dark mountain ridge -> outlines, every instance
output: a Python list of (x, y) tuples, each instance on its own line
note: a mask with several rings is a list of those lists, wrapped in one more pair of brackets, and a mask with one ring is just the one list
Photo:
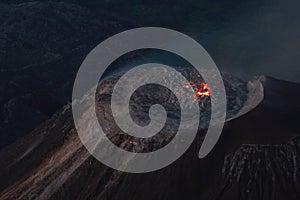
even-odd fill
[[(248, 112), (236, 118), (228, 119), (220, 139), (212, 152), (205, 159), (199, 159), (197, 155), (203, 139), (203, 129), (201, 129), (192, 145), (182, 157), (169, 166), (154, 172), (143, 174), (132, 174), (124, 173), (108, 168), (93, 158), (82, 145), (74, 128), (70, 104), (66, 106), (30, 134), (0, 152), (1, 166), (1, 199), (114, 199), (226, 199), (295, 199), (299, 199), (299, 144), (298, 131), (294, 132), (295, 119), (286, 119), (276, 126), (276, 130), (271, 127), (276, 124), (271, 123), (277, 116), (273, 113), (279, 110), (285, 110), (287, 118), (289, 113), (298, 113), (299, 105), (283, 107), (288, 103), (295, 103), (299, 98), (298, 93), (300, 85), (261, 76), (253, 80), (261, 82), (264, 89), (264, 98), (258, 105)], [(105, 98), (110, 92), (117, 79), (111, 77), (100, 84), (99, 97), (102, 101), (100, 111), (107, 114), (98, 116), (99, 120), (108, 126), (111, 122), (107, 108), (110, 99)], [(123, 137), (121, 132), (111, 139), (127, 150), (132, 149), (127, 137)], [(245, 87), (239, 84), (229, 84), (236, 79), (227, 77), (225, 82), (226, 88), (239, 86), (229, 96), (242, 91)], [(288, 98), (282, 98), (280, 94), (282, 88), (289, 91), (293, 91)], [(142, 99), (138, 98), (131, 102), (142, 106)], [(168, 140), (170, 138), (165, 136), (156, 141)], [(246, 105), (244, 100), (239, 109), (240, 111)], [(256, 113), (260, 113), (261, 119), (256, 119)], [(238, 99), (228, 101), (232, 103), (239, 101)], [(146, 143), (140, 148), (148, 148)], [(110, 130), (116, 130), (113, 124)], [(149, 93), (157, 92), (154, 88)], [(227, 112), (232, 113), (234, 109)], [(248, 125), (251, 129), (247, 131)], [(263, 192), (267, 187), (268, 191)], [(259, 122), (259, 126), (255, 126)], [(248, 185), (248, 181), (252, 182)]]

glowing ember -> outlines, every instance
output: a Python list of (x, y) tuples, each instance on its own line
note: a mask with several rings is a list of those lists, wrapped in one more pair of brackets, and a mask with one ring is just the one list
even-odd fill
[[(196, 102), (200, 102), (202, 98), (207, 97), (211, 96), (210, 95), (210, 89), (206, 83), (202, 83), (198, 85), (192, 82), (190, 82), (183, 85), (183, 88), (188, 89), (191, 87), (192, 87), (195, 92), (195, 93), (194, 97), (193, 102), (198, 101)], [(183, 94), (186, 92), (176, 92), (176, 94)]]
[(201, 87), (196, 87), (194, 88), (195, 92), (196, 92), (194, 96), (194, 100), (192, 101), (196, 101), (196, 99), (199, 103), (202, 97), (203, 98), (207, 96), (210, 96), (210, 89), (207, 84), (203, 83), (199, 86)]

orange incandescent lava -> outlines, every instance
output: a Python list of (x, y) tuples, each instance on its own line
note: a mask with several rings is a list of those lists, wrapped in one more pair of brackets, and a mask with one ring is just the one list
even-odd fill
[(207, 84), (204, 84), (204, 83), (200, 85), (200, 88), (196, 87), (195, 89), (194, 87), (195, 91), (194, 100), (192, 101), (194, 101), (198, 100), (196, 101), (200, 102), (201, 98), (208, 96), (210, 96), (210, 89)]
[[(184, 87), (182, 88), (189, 89), (191, 86), (195, 92), (194, 99), (193, 97), (193, 102), (198, 101), (196, 102), (200, 102), (202, 98), (207, 97), (211, 96), (210, 95), (210, 89), (206, 83), (202, 83), (198, 85), (192, 82), (189, 82), (182, 86)], [(185, 92), (181, 91), (183, 92), (176, 92), (176, 94), (184, 94)]]

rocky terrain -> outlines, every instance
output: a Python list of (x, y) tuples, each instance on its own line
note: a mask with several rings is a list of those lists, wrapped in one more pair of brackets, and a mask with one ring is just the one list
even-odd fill
[[(99, 6), (93, 10), (69, 3), (59, 2), (31, 2), (16, 4), (0, 4), (0, 164), (0, 200), (49, 199), (154, 200), (210, 199), (215, 200), (287, 200), (300, 200), (300, 156), (299, 119), (300, 103), (300, 85), (264, 76), (258, 76), (248, 81), (242, 80), (226, 73), (222, 73), (227, 95), (227, 118), (221, 137), (212, 152), (203, 159), (198, 159), (198, 153), (203, 140), (210, 117), (210, 97), (205, 97), (200, 101), (199, 106), (201, 111), (199, 131), (193, 143), (180, 159), (163, 169), (145, 174), (131, 174), (110, 169), (92, 157), (82, 144), (75, 129), (70, 102), (73, 83), (77, 71), (82, 61), (92, 48), (109, 36), (136, 25)], [(117, 67), (119, 60), (112, 67), (113, 73), (108, 73), (99, 85), (95, 105), (85, 99), (81, 99), (86, 109), (82, 117), (84, 123), (90, 120), (91, 105), (96, 106), (98, 120), (110, 140), (121, 148), (131, 152), (147, 152), (159, 149), (170, 142), (176, 133), (180, 117), (180, 107), (174, 94), (166, 88), (155, 85), (147, 85), (140, 88), (133, 95), (129, 106), (133, 120), (142, 126), (149, 122), (148, 111), (153, 102), (162, 104), (168, 112), (168, 118), (164, 127), (157, 135), (146, 139), (134, 138), (121, 131), (114, 122), (110, 107), (111, 90), (123, 73)], [(208, 11), (197, 15), (198, 10), (193, 8), (194, 14), (188, 17), (198, 20), (197, 16), (202, 16), (198, 26), (189, 26), (184, 30), (209, 28), (204, 19), (206, 15), (222, 28), (229, 22), (215, 16), (220, 8), (225, 17), (234, 3), (229, 4), (224, 7), (217, 5)], [(174, 68), (192, 82), (203, 82), (198, 74), (184, 62), (164, 53), (165, 63), (170, 66), (186, 66)], [(146, 19), (152, 13), (150, 23), (163, 17), (163, 25), (172, 19), (172, 23), (181, 19), (175, 15), (177, 7), (172, 8), (172, 15), (156, 15), (144, 5), (137, 5), (132, 9), (143, 13)], [(249, 29), (257, 31), (255, 19), (252, 26), (244, 28), (244, 40), (253, 45), (252, 51), (256, 53), (262, 39), (249, 40)], [(227, 43), (232, 42), (228, 34), (219, 35), (214, 26), (206, 34), (218, 38), (213, 43), (223, 41), (231, 48)], [(238, 47), (236, 51), (247, 56), (239, 57), (247, 67), (252, 64), (247, 58), (251, 50), (241, 51), (243, 39), (233, 41)], [(134, 53), (121, 58), (122, 61), (132, 61), (141, 55), (149, 55), (156, 58), (157, 54), (145, 51), (141, 54)], [(225, 57), (223, 63), (238, 65), (235, 54), (231, 57)], [(128, 7), (123, 10), (123, 14), (132, 10)], [(136, 18), (135, 13), (130, 13), (131, 19)], [(224, 54), (224, 49), (220, 48), (216, 51)], [(286, 59), (278, 56), (279, 60), (285, 63)], [(120, 1), (110, 2), (119, 6)], [(239, 33), (241, 27), (235, 24)], [(277, 49), (267, 45), (266, 48)], [(271, 37), (270, 43), (275, 44)], [(173, 16), (179, 19), (173, 21)], [(181, 13), (186, 12), (182, 7)], [(238, 5), (235, 10), (240, 11)], [(203, 34), (195, 36), (201, 38)], [(164, 4), (163, 8), (170, 6)], [(143, 58), (143, 62), (149, 61)]]
[(106, 38), (132, 26), (126, 21), (105, 14), (93, 13), (88, 9), (72, 4), (65, 3), (37, 2), (31, 2), (22, 4), (10, 5), (0, 4), (0, 114), (0, 148), (29, 132), (39, 124), (47, 119), (58, 109), (71, 100), (71, 92), (74, 78), (81, 63), (90, 50)]
[[(183, 156), (168, 167), (154, 172), (143, 174), (132, 174), (124, 173), (108, 168), (93, 158), (82, 145), (73, 124), (71, 108), (71, 104), (67, 105), (31, 133), (15, 143), (3, 149), (0, 153), (1, 166), (0, 199), (170, 199), (295, 199), (299, 199), (299, 143), (297, 127), (298, 118), (294, 118), (300, 110), (297, 102), (299, 98), (299, 85), (262, 76), (254, 78), (251, 82), (247, 83), (228, 75), (223, 75), (228, 96), (228, 116), (221, 138), (212, 152), (205, 159), (199, 159), (197, 155), (205, 132), (205, 125), (199, 128), (199, 132), (193, 144)], [(113, 86), (119, 78), (117, 75), (101, 82), (97, 96), (97, 110), (99, 122), (103, 125), (107, 135), (116, 145), (127, 150), (136, 152), (149, 151), (159, 148), (171, 140), (174, 134), (171, 130), (177, 119), (176, 115), (178, 111), (176, 101), (166, 101), (172, 94), (165, 89), (150, 85), (146, 87), (147, 93), (138, 91), (134, 94), (130, 105), (136, 109), (133, 118), (138, 117), (145, 120), (148, 114), (145, 109), (148, 98), (159, 93), (169, 111), (174, 113), (160, 134), (150, 139), (134, 139), (119, 130), (113, 122), (110, 110), (110, 97)], [(245, 113), (238, 114), (244, 107), (248, 105), (247, 100), (254, 96), (261, 95), (262, 91), (250, 92), (254, 82), (259, 83), (263, 86), (263, 99)], [(192, 80), (199, 77), (189, 68), (176, 68)], [(200, 121), (206, 121), (205, 113), (209, 113), (209, 98), (200, 105), (203, 115)], [(88, 107), (83, 119), (88, 121), (90, 109)], [(136, 140), (132, 145), (129, 140)], [(276, 120), (282, 120), (279, 124)]]

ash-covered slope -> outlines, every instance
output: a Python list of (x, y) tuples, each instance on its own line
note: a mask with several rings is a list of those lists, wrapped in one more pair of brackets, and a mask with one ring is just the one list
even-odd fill
[(262, 145), (254, 144), (250, 144), (244, 145), (235, 152), (228, 155), (226, 157), (223, 169), (223, 175), (225, 179), (225, 184), (222, 191), (219, 194), (220, 199), (238, 198), (239, 193), (241, 199), (299, 199), (300, 195), (299, 186), (300, 171), (299, 160), (299, 144), (300, 140), (299, 139), (287, 144), (266, 144)]
[[(263, 98), (261, 102), (255, 100), (252, 109), (237, 118), (233, 117), (246, 105), (252, 105), (250, 101), (246, 104), (249, 94), (261, 96), (261, 91), (249, 93), (251, 85), (247, 87), (247, 83), (228, 75), (223, 75), (228, 98), (228, 119), (221, 137), (214, 149), (206, 158), (200, 160), (197, 155), (204, 135), (206, 116), (209, 111), (209, 98), (200, 106), (204, 117), (200, 119), (202, 126), (193, 144), (183, 156), (171, 165), (161, 170), (145, 174), (127, 174), (110, 169), (93, 158), (82, 145), (74, 127), (70, 105), (66, 106), (30, 134), (0, 152), (0, 160), (2, 164), (0, 168), (0, 199), (138, 199), (179, 199), (250, 199), (254, 197), (258, 199), (298, 199), (299, 185), (299, 140), (295, 143), (290, 143), (292, 138), (296, 137), (299, 132), (295, 128), (299, 119), (292, 119), (299, 110), (299, 104), (285, 105), (296, 103), (299, 99), (300, 85), (265, 77), (258, 77), (251, 82), (259, 82), (263, 87)], [(126, 150), (138, 152), (151, 150), (159, 148), (172, 139), (173, 133), (168, 128), (175, 124), (177, 119), (176, 115), (178, 106), (172, 99), (172, 94), (165, 89), (151, 86), (147, 87), (147, 94), (151, 96), (159, 96), (173, 115), (161, 134), (151, 139), (155, 145), (149, 145), (149, 140), (135, 140), (120, 131), (112, 121), (110, 106), (110, 97), (113, 86), (119, 77), (113, 77), (102, 82), (99, 88), (97, 96), (98, 119), (113, 142)], [(135, 110), (133, 118), (147, 119), (146, 105), (142, 103), (147, 101), (148, 96), (138, 91), (133, 96), (130, 107)], [(190, 81), (195, 77), (188, 68), (176, 68), (183, 73)], [(267, 188), (276, 195), (265, 196), (261, 190)], [(280, 124), (272, 124), (278, 117), (285, 120)], [(88, 120), (90, 110), (88, 107), (83, 119)], [(285, 90), (288, 94), (288, 98), (281, 97)], [(262, 173), (264, 169), (273, 170), (269, 173)], [(271, 186), (260, 185), (272, 182)], [(278, 189), (278, 184), (287, 186)], [(129, 140), (134, 140), (134, 144), (130, 144)], [(273, 173), (281, 179), (274, 178)], [(252, 195), (246, 195), (250, 191)], [(276, 129), (271, 128), (276, 125)]]
[(53, 115), (54, 112), (71, 100), (71, 94), (73, 82), (77, 71), (82, 61), (89, 51), (106, 38), (130, 27), (129, 23), (125, 21), (106, 14), (94, 13), (87, 9), (76, 5), (60, 2), (61, 3), (49, 2), (31, 2), (22, 4), (10, 5), (0, 4), (0, 120), (0, 148), (19, 137), (31, 131), (38, 125)]

